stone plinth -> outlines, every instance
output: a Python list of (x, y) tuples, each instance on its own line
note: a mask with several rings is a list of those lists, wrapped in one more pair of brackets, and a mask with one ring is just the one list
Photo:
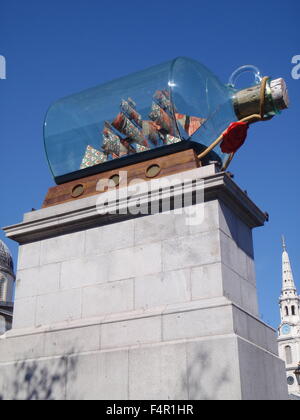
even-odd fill
[[(20, 243), (13, 329), (0, 342), (0, 398), (110, 399), (288, 399), (284, 363), (278, 358), (275, 331), (259, 320), (252, 239), (252, 228), (264, 225), (265, 216), (226, 174), (217, 172), (212, 164), (172, 178), (175, 184), (171, 190), (165, 186), (160, 190), (153, 184), (150, 194), (144, 191), (129, 200), (125, 193), (120, 201), (105, 206), (112, 213), (115, 208), (129, 209), (139, 203), (141, 209), (161, 201), (161, 206), (172, 196), (173, 210), (149, 215), (116, 214), (99, 214), (104, 207), (91, 197), (26, 214), (22, 223), (5, 229), (7, 236)], [(192, 205), (182, 208), (181, 199), (182, 192), (193, 201)], [(181, 188), (183, 177), (193, 181)], [(203, 191), (206, 203), (196, 193)]]

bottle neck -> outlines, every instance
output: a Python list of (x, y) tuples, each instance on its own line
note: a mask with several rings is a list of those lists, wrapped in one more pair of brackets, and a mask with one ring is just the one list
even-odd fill
[[(233, 102), (234, 110), (238, 120), (248, 117), (255, 114), (260, 114), (261, 90), (261, 84), (259, 84), (236, 92), (233, 96)], [(265, 116), (271, 117), (279, 113), (284, 109), (288, 108), (289, 104), (289, 100), (287, 88), (285, 81), (281, 78), (267, 82), (267, 87), (266, 87), (265, 110)]]

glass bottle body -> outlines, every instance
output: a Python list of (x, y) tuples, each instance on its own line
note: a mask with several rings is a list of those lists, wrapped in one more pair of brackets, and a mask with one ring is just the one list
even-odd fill
[[(148, 159), (146, 153), (164, 150), (164, 155), (176, 147), (186, 147), (190, 145), (200, 152), (213, 142), (228, 126), (232, 122), (237, 120), (234, 110), (232, 100), (235, 90), (222, 84), (205, 66), (191, 59), (181, 57), (145, 70), (110, 82), (60, 100), (51, 106), (47, 114), (44, 127), (44, 137), (46, 153), (55, 180), (71, 180), (80, 173), (82, 178), (92, 167), (95, 172), (103, 170), (112, 162), (126, 163), (126, 159)], [(224, 156), (219, 147), (209, 157), (223, 163)]]

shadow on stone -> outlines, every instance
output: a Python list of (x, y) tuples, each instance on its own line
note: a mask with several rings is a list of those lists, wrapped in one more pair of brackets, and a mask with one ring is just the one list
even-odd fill
[(223, 399), (225, 387), (230, 386), (231, 379), (230, 378), (230, 368), (226, 366), (221, 367), (214, 364), (210, 353), (203, 349), (199, 349), (189, 362), (187, 372), (187, 376), (189, 395), (189, 400), (216, 400)]
[(52, 400), (61, 399), (66, 396), (66, 388), (67, 380), (71, 380), (75, 377), (77, 362), (77, 356), (68, 357), (73, 353), (70, 352), (66, 355), (55, 359), (47, 360), (43, 360), (28, 362), (24, 361), (15, 363), (6, 375), (4, 393), (0, 396), (0, 400)]

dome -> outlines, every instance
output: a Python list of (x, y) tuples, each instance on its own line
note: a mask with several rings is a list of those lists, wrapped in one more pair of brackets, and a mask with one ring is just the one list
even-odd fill
[(8, 248), (3, 241), (0, 240), (0, 272), (9, 274), (13, 276), (14, 278), (14, 266), (12, 256)]

